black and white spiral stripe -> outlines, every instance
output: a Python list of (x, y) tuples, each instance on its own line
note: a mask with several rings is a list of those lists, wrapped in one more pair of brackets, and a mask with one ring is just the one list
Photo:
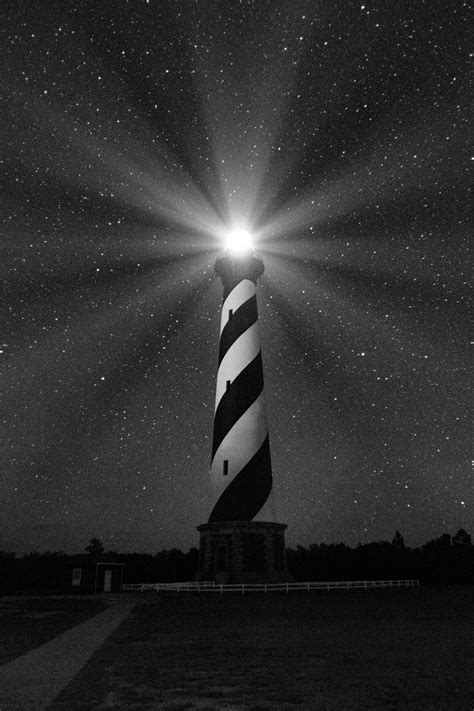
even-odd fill
[(269, 497), (272, 485), (272, 476), (268, 432), (264, 399), (264, 388), (262, 360), (258, 332), (258, 318), (255, 281), (251, 278), (236, 279), (234, 274), (232, 280), (224, 279), (224, 298), (222, 310), (212, 456), (211, 475), (217, 500), (208, 521), (250, 521), (257, 515)]

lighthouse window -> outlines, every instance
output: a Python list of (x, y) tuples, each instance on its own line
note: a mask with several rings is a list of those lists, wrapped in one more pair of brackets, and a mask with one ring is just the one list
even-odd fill
[(233, 315), (233, 309), (229, 309), (228, 316), (228, 320), (232, 320), (231, 319)]
[(223, 463), (223, 474), (224, 476), (228, 475), (228, 464), (229, 464), (228, 460), (224, 460)]

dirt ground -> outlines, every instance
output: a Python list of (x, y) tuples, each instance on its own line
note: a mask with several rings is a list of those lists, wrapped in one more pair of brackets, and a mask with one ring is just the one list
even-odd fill
[(10, 597), (0, 598), (0, 665), (5, 663), (45, 643), (68, 629), (77, 625), (106, 608), (110, 601), (102, 597), (52, 596), (50, 597)]
[(48, 711), (163, 710), (196, 709), (218, 711), (294, 710), (331, 711), (366, 709), (400, 709), (412, 711), (472, 711), (474, 707), (473, 648), (474, 626), (473, 590), (467, 586), (396, 590), (233, 595), (179, 593), (144, 594), (131, 616), (121, 625), (50, 707)]

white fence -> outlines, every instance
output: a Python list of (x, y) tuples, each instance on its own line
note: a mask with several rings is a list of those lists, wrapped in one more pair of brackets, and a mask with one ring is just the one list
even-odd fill
[(136, 584), (124, 584), (122, 588), (124, 592), (158, 592), (162, 591), (185, 592), (212, 592), (216, 593), (237, 592), (244, 594), (248, 592), (267, 592), (280, 591), (288, 593), (292, 591), (331, 590), (339, 589), (346, 590), (356, 589), (393, 588), (419, 587), (419, 580), (412, 579), (408, 580), (375, 580), (351, 581), (303, 582), (257, 584), (233, 584), (219, 585), (213, 582), (150, 583)]

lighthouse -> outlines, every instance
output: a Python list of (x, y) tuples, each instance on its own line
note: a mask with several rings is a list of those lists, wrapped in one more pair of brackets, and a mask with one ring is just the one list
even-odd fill
[(257, 280), (264, 270), (263, 261), (252, 253), (242, 255), (227, 254), (216, 261), (215, 272), (222, 279), (223, 293), (213, 434), (211, 474), (212, 486), (216, 499), (208, 522), (227, 521), (250, 521), (258, 514), (269, 497), (272, 486), (272, 475), (269, 440), (265, 406), (262, 358), (258, 330), (258, 317), (256, 291)]
[(270, 448), (265, 402), (262, 356), (258, 327), (257, 283), (264, 270), (263, 259), (253, 251), (248, 232), (236, 229), (230, 236), (225, 253), (216, 260), (215, 273), (222, 280), (223, 296), (221, 313), (210, 476), (212, 496), (212, 506), (208, 522), (198, 527), (201, 536), (198, 578), (202, 580), (213, 580), (218, 583), (267, 582), (287, 580), (284, 535), (285, 525), (267, 520), (272, 489), (272, 472)]

